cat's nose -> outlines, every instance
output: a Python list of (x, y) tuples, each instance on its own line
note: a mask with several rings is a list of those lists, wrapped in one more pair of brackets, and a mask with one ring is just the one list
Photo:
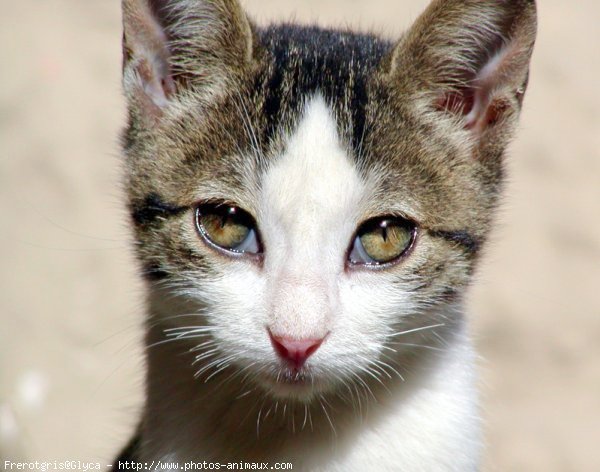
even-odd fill
[(283, 336), (279, 336), (275, 335), (269, 330), (270, 339), (275, 350), (280, 357), (286, 361), (287, 361), (290, 366), (296, 369), (300, 369), (306, 361), (320, 346), (325, 338), (317, 339), (302, 339), (298, 340)]

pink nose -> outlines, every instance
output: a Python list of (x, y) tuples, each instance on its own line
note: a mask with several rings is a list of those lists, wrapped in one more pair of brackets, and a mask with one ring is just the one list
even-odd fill
[(275, 350), (280, 357), (288, 362), (290, 366), (296, 369), (300, 369), (308, 358), (319, 348), (324, 339), (304, 339), (298, 340), (286, 337), (273, 335), (269, 329), (270, 339)]

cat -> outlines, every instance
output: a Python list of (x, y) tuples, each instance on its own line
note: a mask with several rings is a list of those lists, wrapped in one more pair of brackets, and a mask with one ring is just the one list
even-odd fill
[(286, 24), (257, 27), (236, 0), (123, 0), (123, 83), (128, 106), (128, 124), (123, 136), (127, 195), (139, 263), (148, 288), (146, 330), (146, 400), (137, 434), (116, 463), (161, 461), (291, 463), (296, 471), (478, 471), (483, 448), (474, 359), (463, 310), (464, 296), (491, 229), (504, 178), (503, 155), (515, 129), (528, 80), (529, 64), (536, 33), (536, 8), (534, 0), (434, 0), (398, 42), (348, 30)]

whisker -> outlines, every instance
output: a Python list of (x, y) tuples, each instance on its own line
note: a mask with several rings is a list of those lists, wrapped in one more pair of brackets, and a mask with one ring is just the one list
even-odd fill
[(323, 396), (321, 395), (318, 397), (320, 398), (320, 402), (319, 402), (324, 413), (331, 427), (335, 437), (336, 435), (337, 437), (337, 433), (332, 421), (323, 402), (326, 402)]
[(395, 342), (392, 344), (396, 345), (412, 347), (427, 349), (439, 352), (446, 352), (444, 349), (437, 347), (427, 345), (410, 343), (399, 342)]
[[(397, 369), (396, 369), (391, 365), (378, 359), (379, 360), (374, 361), (383, 366), (387, 367), (403, 381), (405, 381), (405, 378), (399, 373)], [(392, 362), (395, 362), (390, 357), (382, 353), (381, 354), (382, 356), (388, 359)]]
[(438, 324), (430, 325), (422, 327), (406, 330), (394, 333), (387, 335), (387, 337), (394, 337), (413, 333), (432, 329), (445, 326), (444, 322)]
[(305, 427), (307, 422), (308, 412), (308, 407), (306, 403), (304, 405), (304, 419), (302, 425), (301, 430), (304, 430)]
[(251, 389), (250, 389), (241, 394), (236, 397), (236, 400), (238, 400), (245, 397), (250, 394), (255, 390)]
[(216, 328), (205, 326), (185, 326), (183, 327), (176, 327), (163, 329), (164, 334), (165, 333), (171, 333), (179, 331), (194, 332), (214, 332)]

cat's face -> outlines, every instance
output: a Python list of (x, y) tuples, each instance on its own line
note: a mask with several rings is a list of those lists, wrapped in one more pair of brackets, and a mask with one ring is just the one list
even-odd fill
[[(292, 27), (259, 30), (250, 25), (237, 5), (218, 2), (150, 2), (134, 0), (125, 4), (126, 87), (130, 101), (130, 126), (126, 134), (131, 208), (135, 224), (139, 255), (150, 285), (151, 315), (167, 338), (196, 353), (195, 373), (206, 381), (226, 374), (240, 382), (258, 384), (277, 397), (309, 398), (337, 388), (401, 378), (400, 353), (433, 342), (436, 328), (457, 322), (452, 316), (488, 231), (502, 176), (501, 157), (520, 105), (534, 29), (531, 2), (477, 9), (474, 2), (436, 2), (398, 46), (372, 37)], [(474, 16), (485, 26), (467, 36)], [(447, 56), (462, 54), (452, 70)], [(165, 17), (179, 19), (163, 32)], [(463, 33), (463, 44), (445, 37)], [(202, 22), (208, 12), (214, 15), (210, 24)], [(177, 8), (179, 15), (164, 15), (171, 8)]]

